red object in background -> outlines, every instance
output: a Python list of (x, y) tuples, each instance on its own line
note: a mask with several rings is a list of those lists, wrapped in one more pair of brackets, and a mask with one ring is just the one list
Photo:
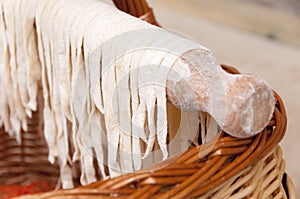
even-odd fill
[(0, 186), (0, 199), (8, 199), (14, 197), (32, 193), (35, 193), (49, 191), (54, 190), (55, 186), (52, 184), (51, 184), (44, 182), (38, 182), (23, 186), (17, 185), (12, 185)]

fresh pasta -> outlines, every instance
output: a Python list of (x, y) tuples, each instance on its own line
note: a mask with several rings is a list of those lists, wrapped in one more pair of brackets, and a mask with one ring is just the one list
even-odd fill
[[(149, 24), (119, 11), (115, 8), (96, 0), (0, 0), (0, 123), (10, 135), (15, 136), (20, 141), (21, 133), (27, 129), (27, 121), (38, 108), (42, 109), (44, 120), (44, 134), (49, 150), (49, 161), (53, 163), (58, 162), (60, 166), (60, 172), (63, 188), (73, 188), (72, 170), (75, 162), (80, 161), (81, 175), (80, 182), (84, 185), (94, 182), (100, 178), (105, 179), (145, 168), (151, 163), (166, 159), (178, 151), (183, 151), (198, 135), (200, 126), (203, 141), (216, 135), (220, 130), (218, 123), (206, 113), (195, 111), (181, 111), (180, 125), (175, 123), (178, 133), (169, 131), (168, 120), (172, 117), (169, 113), (167, 95), (168, 78), (171, 71), (184, 76), (190, 76), (191, 70), (183, 68), (173, 68), (174, 64), (183, 54), (195, 50), (209, 56), (208, 63), (218, 65), (208, 49), (192, 41)], [(204, 85), (200, 85), (205, 100), (210, 92)], [(187, 102), (194, 97), (185, 90)], [(38, 95), (43, 95), (43, 103), (38, 103)], [(171, 82), (179, 82), (175, 75)], [(93, 166), (96, 158), (98, 167)]]

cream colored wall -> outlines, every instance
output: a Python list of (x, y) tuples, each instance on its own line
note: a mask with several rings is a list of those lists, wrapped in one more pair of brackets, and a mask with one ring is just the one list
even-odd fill
[[(154, 2), (159, 2), (160, 5), (167, 6), (176, 11), (184, 13), (194, 17), (200, 17), (204, 19), (228, 26), (233, 27), (263, 35), (264, 36), (277, 39), (300, 47), (300, 3), (298, 3), (294, 0), (288, 0), (295, 2), (289, 4), (287, 0), (271, 0), (273, 1), (268, 3), (261, 3), (269, 0), (158, 0), (151, 0)], [(289, 8), (294, 5), (293, 9)]]

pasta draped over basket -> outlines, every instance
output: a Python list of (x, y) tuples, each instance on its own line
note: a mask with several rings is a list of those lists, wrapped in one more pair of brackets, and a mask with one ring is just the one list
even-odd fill
[[(0, 7), (0, 113), (0, 122), (11, 136), (15, 135), (19, 142), (22, 129), (26, 132), (27, 126), (27, 121), (38, 108), (43, 103), (44, 129), (44, 133), (49, 149), (49, 161), (53, 163), (57, 160), (60, 165), (61, 180), (64, 188), (70, 188), (74, 186), (72, 179), (72, 168), (73, 162), (79, 161), (81, 165), (81, 183), (86, 184), (97, 181), (96, 170), (93, 161), (95, 155), (102, 179), (141, 169), (150, 161), (154, 162), (169, 157), (168, 134), (168, 122), (166, 90), (166, 77), (174, 63), (184, 52), (197, 49), (210, 54), (209, 50), (187, 39), (168, 32), (121, 12), (114, 8), (95, 0), (26, 0), (0, 0)], [(193, 135), (180, 135), (189, 137), (197, 134), (200, 121), (198, 112), (182, 112), (184, 119), (181, 125), (185, 125)], [(217, 133), (217, 124), (212, 120), (212, 127)], [(181, 138), (181, 148), (188, 147), (188, 143), (183, 143)], [(37, 100), (39, 94), (43, 95), (43, 102)]]

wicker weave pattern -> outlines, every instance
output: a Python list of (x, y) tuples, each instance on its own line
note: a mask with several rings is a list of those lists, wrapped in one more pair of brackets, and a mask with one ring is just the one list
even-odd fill
[(42, 181), (46, 181), (55, 185), (57, 182), (59, 174), (57, 165), (51, 165), (48, 160), (48, 148), (43, 136), (42, 125), (43, 125), (41, 116), (38, 112), (34, 113), (32, 118), (28, 120), (28, 132), (21, 132), (21, 143), (17, 143), (16, 139), (15, 137), (11, 137), (5, 132), (3, 128), (0, 129), (0, 185), (6, 185), (15, 184), (24, 185), (36, 182)]
[(229, 180), (221, 186), (212, 189), (202, 196), (201, 198), (207, 198), (211, 197), (216, 198), (243, 198), (251, 196), (253, 198), (287, 198), (285, 191), (282, 184), (282, 180), (284, 173), (285, 167), (285, 163), (282, 158), (282, 152), (280, 147), (276, 147), (268, 154), (256, 164), (248, 167), (236, 176)]

